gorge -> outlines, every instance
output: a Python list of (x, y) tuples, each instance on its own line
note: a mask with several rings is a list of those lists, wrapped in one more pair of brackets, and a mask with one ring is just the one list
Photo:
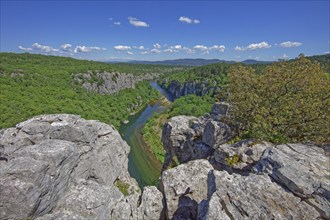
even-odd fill
[[(13, 60), (5, 60), (15, 67), (14, 71), (7, 66), (1, 69), (0, 78), (3, 88), (1, 107), (8, 110), (2, 120), (0, 135), (0, 193), (0, 219), (189, 219), (330, 219), (330, 154), (329, 145), (313, 142), (277, 144), (255, 138), (235, 139), (237, 130), (223, 119), (230, 117), (228, 111), (230, 104), (223, 102), (214, 103), (211, 111), (199, 117), (181, 115), (169, 118), (162, 129), (162, 141), (165, 152), (165, 162), (162, 166), (146, 146), (141, 135), (141, 128), (154, 113), (163, 112), (166, 108), (158, 101), (148, 102), (161, 94), (171, 101), (176, 97), (196, 92), (200, 84), (180, 81), (178, 89), (174, 89), (174, 98), (154, 82), (148, 83), (133, 79), (134, 83), (123, 80), (108, 82), (112, 77), (101, 78), (103, 72), (115, 74), (115, 70), (102, 70), (113, 66), (92, 63), (87, 63), (86, 67), (77, 65), (60, 66), (50, 65), (36, 73), (27, 67), (17, 71), (15, 62), (26, 55)], [(83, 87), (84, 82), (75, 81), (75, 72), (87, 73), (91, 65), (99, 65), (88, 80), (91, 86)], [(214, 75), (217, 80), (225, 82), (223, 76)], [(23, 121), (13, 126), (7, 126), (15, 120)], [(41, 58), (55, 63), (58, 58)], [(30, 114), (34, 114), (46, 112), (48, 113), (26, 118)], [(118, 122), (122, 122), (128, 119), (128, 123), (120, 126)], [(108, 94), (98, 94), (100, 88)], [(132, 68), (124, 65), (115, 68)], [(212, 72), (214, 66), (205, 68)], [(80, 64), (86, 63), (81, 61), (71, 61)], [(82, 69), (72, 71), (71, 67)], [(178, 165), (173, 167), (174, 159)], [(113, 127), (111, 120), (116, 122)], [(127, 78), (132, 79), (133, 74)]]

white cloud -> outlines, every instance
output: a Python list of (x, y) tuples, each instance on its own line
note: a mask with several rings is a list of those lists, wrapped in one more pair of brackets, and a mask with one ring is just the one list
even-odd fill
[(183, 49), (182, 45), (173, 45), (175, 46), (170, 46), (170, 49), (178, 50), (182, 50)]
[(189, 17), (181, 16), (179, 19), (180, 22), (190, 24), (198, 24), (201, 22), (199, 20), (190, 18)]
[(120, 51), (124, 51), (129, 50), (132, 48), (130, 46), (118, 45), (113, 47), (115, 48), (113, 49)]
[(145, 49), (144, 46), (142, 46), (142, 45), (138, 47), (138, 49), (143, 50)]
[(196, 45), (192, 48), (194, 49), (204, 51), (208, 50), (208, 47), (207, 47), (203, 45)]
[(32, 49), (35, 50), (40, 51), (46, 53), (57, 52), (60, 50), (52, 48), (51, 46), (46, 46), (38, 44), (40, 43), (35, 43), (32, 45)]
[(145, 51), (141, 52), (142, 55), (149, 54), (151, 52), (147, 51)]
[(63, 51), (68, 52), (72, 52), (72, 48), (71, 50), (72, 46), (71, 44), (62, 44), (60, 47)]
[(288, 56), (284, 53), (282, 56), (283, 59), (288, 59)]
[(121, 22), (113, 22), (113, 24), (118, 26), (121, 25)]
[(158, 49), (153, 49), (149, 51), (152, 53), (160, 53), (162, 52)]
[(32, 51), (34, 49), (30, 48), (25, 48), (21, 46), (19, 46), (17, 47), (21, 50), (28, 51)]
[(298, 47), (302, 45), (303, 44), (299, 42), (295, 42), (288, 41), (280, 43), (280, 46), (286, 48), (294, 47)]
[(127, 51), (127, 54), (131, 55), (135, 54), (133, 52), (129, 51)]
[(174, 50), (169, 48), (163, 51), (166, 53), (174, 53), (178, 52), (178, 50)]
[(265, 41), (263, 42), (257, 43), (248, 45), (247, 48), (248, 50), (252, 50), (261, 49), (269, 48), (272, 46), (270, 45), (266, 42)]
[(157, 43), (152, 46), (155, 48), (160, 49), (161, 47), (162, 46), (158, 43)]
[(236, 46), (234, 49), (234, 50), (239, 51), (244, 51), (245, 50), (244, 47)]
[(225, 46), (223, 45), (215, 45), (213, 46), (208, 49), (213, 50), (220, 52), (224, 52), (225, 48)]
[(241, 46), (243, 47), (237, 46), (235, 47), (234, 50), (239, 51), (251, 50), (262, 49), (270, 48), (271, 46), (271, 45), (264, 41), (259, 43), (254, 43), (249, 45), (245, 47)]
[(77, 46), (73, 49), (72, 45), (67, 43), (61, 45), (60, 48), (57, 49), (50, 46), (48, 46), (42, 45), (38, 43), (34, 43), (31, 47), (32, 48), (27, 48), (20, 46), (17, 47), (21, 50), (27, 51), (31, 51), (36, 53), (55, 54), (64, 54), (75, 55), (72, 53), (85, 53), (95, 51), (103, 51), (107, 48), (97, 47)]
[(140, 21), (136, 18), (132, 17), (128, 17), (129, 23), (134, 26), (137, 27), (149, 27), (149, 24), (145, 23), (147, 22), (141, 21)]
[(102, 51), (106, 50), (106, 48), (96, 47), (80, 46), (76, 46), (74, 50), (75, 53), (85, 53), (95, 51)]

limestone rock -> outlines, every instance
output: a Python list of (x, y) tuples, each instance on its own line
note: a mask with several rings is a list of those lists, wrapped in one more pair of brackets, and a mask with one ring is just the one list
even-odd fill
[(148, 73), (141, 75), (135, 75), (130, 73), (108, 72), (100, 72), (96, 73), (90, 72), (80, 74), (74, 74), (74, 80), (82, 85), (87, 90), (96, 92), (102, 94), (111, 94), (119, 92), (121, 90), (128, 88), (134, 88), (137, 83), (144, 80), (151, 80), (156, 78), (160, 75), (156, 73)]
[(217, 190), (212, 195), (208, 203), (206, 214), (202, 219), (284, 219), (316, 219), (320, 217), (320, 213), (306, 202), (283, 189), (281, 186), (273, 182), (268, 176), (251, 174), (248, 176), (243, 176), (236, 174), (230, 175), (225, 171), (215, 171), (213, 172), (216, 188)]
[(168, 219), (196, 219), (197, 215), (198, 208), (198, 204), (204, 200), (208, 199), (208, 187), (207, 187), (209, 179), (208, 174), (213, 168), (207, 160), (194, 160), (165, 171), (162, 173), (161, 182), (161, 190), (165, 196), (166, 208), (166, 215)]
[(297, 196), (303, 199), (308, 203), (318, 209), (324, 218), (330, 219), (330, 158), (323, 149), (315, 145), (295, 144), (285, 144), (270, 148), (265, 151), (259, 163), (254, 167), (254, 171), (258, 173), (265, 172), (269, 174), (274, 180), (288, 189)]
[(5, 129), (0, 131), (0, 156), (5, 159), (0, 161), (1, 165), (0, 182), (1, 197), (0, 204), (0, 214), (2, 219), (23, 219), (27, 217), (43, 219), (75, 219), (105, 218), (109, 216), (111, 208), (125, 196), (113, 184), (118, 179), (124, 180), (136, 186), (131, 187), (133, 190), (137, 188), (136, 182), (131, 180), (127, 170), (129, 147), (113, 127), (97, 121), (85, 120), (76, 115), (60, 114), (58, 115), (46, 115), (35, 117), (19, 124), (14, 128)]
[(168, 85), (167, 87), (164, 86), (166, 82), (166, 80), (165, 80), (162, 85), (174, 98), (178, 98), (185, 95), (194, 94), (198, 96), (202, 96), (206, 94), (215, 94), (219, 91), (220, 87), (216, 85), (216, 83), (211, 84), (213, 83), (203, 82), (197, 83), (193, 81), (189, 82), (184, 82), (182, 83), (176, 80), (172, 80)]
[(269, 147), (274, 146), (270, 143), (266, 142), (259, 142), (255, 140), (252, 139), (248, 140), (243, 140), (239, 142), (232, 144), (222, 144), (216, 149), (214, 153), (214, 157), (215, 161), (223, 166), (225, 170), (232, 171), (232, 169), (239, 171), (250, 171), (252, 167), (259, 161), (265, 150)]
[(153, 186), (149, 186), (144, 188), (141, 198), (139, 200), (139, 194), (134, 193), (124, 198), (114, 206), (108, 219), (118, 219), (137, 220), (141, 219), (152, 220), (158, 220), (164, 218), (163, 208), (164, 210), (163, 200), (163, 196), (161, 192), (157, 188)]
[(203, 143), (199, 141), (200, 137), (200, 134), (195, 132), (196, 123), (199, 123), (197, 119), (198, 118), (186, 116), (177, 116), (172, 118), (169, 122), (165, 124), (162, 133), (162, 140), (166, 153), (165, 157), (165, 161), (163, 165), (163, 171), (169, 166), (172, 161), (172, 159), (175, 155), (180, 163), (184, 163), (192, 160), (206, 158), (213, 154), (214, 149)]
[(202, 138), (202, 142), (213, 148), (217, 148), (218, 145), (223, 144), (230, 140), (231, 139), (233, 134), (230, 127), (222, 122), (210, 121), (205, 126)]
[(158, 220), (164, 218), (164, 213), (163, 194), (154, 186), (149, 186), (144, 188), (141, 200), (141, 203), (138, 209), (138, 219)]

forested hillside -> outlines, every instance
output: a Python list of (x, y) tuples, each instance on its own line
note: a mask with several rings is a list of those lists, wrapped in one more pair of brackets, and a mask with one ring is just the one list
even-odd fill
[(36, 115), (42, 114), (65, 113), (78, 114), (87, 119), (97, 119), (104, 122), (119, 126), (121, 121), (126, 119), (128, 115), (141, 109), (149, 100), (158, 96), (158, 92), (152, 89), (147, 82), (143, 82), (136, 85), (135, 89), (126, 89), (121, 91), (115, 95), (102, 95), (94, 92), (90, 92), (83, 88), (79, 83), (74, 80), (74, 75), (78, 73), (95, 72), (114, 72), (129, 73), (137, 75), (142, 75), (148, 73), (167, 73), (176, 69), (173, 67), (168, 67), (152, 65), (112, 64), (82, 60), (76, 60), (71, 58), (39, 55), (28, 54), (0, 53), (0, 84), (1, 88), (0, 99), (0, 109), (1, 115), (0, 124), (0, 128), (9, 127), (14, 125), (19, 122)]

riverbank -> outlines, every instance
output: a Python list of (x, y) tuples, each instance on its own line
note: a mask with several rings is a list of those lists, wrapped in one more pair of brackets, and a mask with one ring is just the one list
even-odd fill
[[(163, 98), (159, 97), (159, 99), (155, 102), (150, 103), (142, 110), (136, 114), (128, 118), (129, 123), (121, 125), (119, 130), (122, 137), (128, 144), (131, 148), (129, 156), (129, 160), (128, 169), (131, 176), (136, 179), (141, 189), (145, 186), (152, 185), (157, 185), (161, 170), (162, 164), (156, 157), (151, 149), (145, 141), (142, 134), (142, 130), (148, 120), (155, 114), (159, 114), (165, 111), (168, 107), (163, 106), (164, 100)], [(169, 100), (173, 100), (162, 88), (158, 86), (156, 82), (151, 82), (150, 85)]]
[(163, 165), (165, 157), (165, 152), (161, 139), (163, 125), (167, 122), (168, 118), (168, 114), (166, 113), (162, 113), (164, 114), (156, 114), (148, 120), (144, 127), (142, 131), (143, 138), (147, 145), (150, 150), (155, 156)]

